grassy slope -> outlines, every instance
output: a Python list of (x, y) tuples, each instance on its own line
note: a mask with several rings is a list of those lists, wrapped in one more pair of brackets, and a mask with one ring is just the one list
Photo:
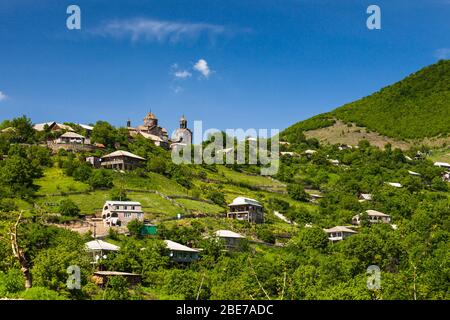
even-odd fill
[[(141, 202), (148, 219), (174, 218), (178, 213), (184, 214), (193, 212), (198, 213), (212, 214), (211, 218), (193, 219), (185, 219), (172, 221), (158, 222), (167, 226), (188, 225), (194, 220), (201, 221), (208, 231), (214, 231), (218, 229), (230, 229), (245, 234), (251, 238), (256, 239), (256, 227), (243, 227), (242, 223), (227, 219), (219, 219), (213, 215), (226, 211), (226, 209), (217, 205), (188, 199), (178, 199), (170, 201), (154, 193), (137, 191), (128, 193), (128, 197), (132, 200)], [(64, 175), (60, 169), (56, 168), (45, 169), (45, 176), (36, 182), (41, 187), (39, 192), (41, 196), (37, 200), (38, 204), (47, 212), (52, 213), (57, 212), (59, 202), (65, 198), (70, 198), (79, 206), (83, 214), (99, 214), (105, 201), (109, 199), (109, 190), (88, 191), (88, 186)], [(245, 187), (245, 185), (258, 186), (270, 186), (278, 190), (285, 188), (282, 183), (260, 176), (255, 176), (237, 172), (225, 167), (219, 166), (217, 173), (208, 172), (208, 178), (219, 181), (215, 183), (211, 182), (208, 183), (221, 188), (228, 203), (238, 196), (246, 196), (260, 200), (264, 205), (272, 197), (278, 198), (288, 202), (292, 205), (311, 211), (317, 210), (317, 206), (307, 203), (303, 203), (290, 199), (287, 195), (261, 190), (252, 190)], [(136, 190), (157, 190), (166, 195), (186, 195), (190, 192), (172, 180), (152, 172), (149, 178), (138, 177), (132, 174), (116, 174), (114, 185)], [(283, 234), (295, 232), (296, 227), (288, 224), (275, 217), (273, 213), (266, 211), (266, 223), (275, 234)], [(82, 194), (56, 195), (44, 195), (62, 192), (74, 191), (87, 191)], [(206, 183), (194, 178), (194, 185), (199, 186)], [(237, 185), (233, 183), (244, 184)]]
[[(76, 181), (64, 175), (60, 168), (50, 168), (45, 170), (45, 176), (35, 182), (40, 186), (37, 202), (46, 212), (53, 213), (57, 212), (59, 202), (65, 198), (70, 198), (80, 207), (81, 213), (89, 215), (100, 212), (105, 201), (109, 199), (110, 190), (103, 190), (89, 191), (88, 185)], [(314, 205), (294, 201), (284, 194), (273, 193), (262, 190), (253, 190), (246, 188), (245, 184), (253, 186), (269, 186), (279, 189), (284, 189), (283, 184), (261, 176), (255, 176), (237, 172), (225, 167), (218, 167), (218, 173), (208, 172), (208, 178), (219, 181), (218, 183), (209, 183), (221, 187), (227, 202), (231, 202), (236, 196), (245, 196), (260, 199), (263, 203), (273, 196), (308, 210), (317, 210)], [(191, 212), (211, 214), (217, 214), (225, 211), (225, 209), (217, 205), (195, 200), (183, 199), (177, 199), (170, 201), (154, 193), (139, 191), (128, 192), (128, 197), (132, 200), (141, 202), (148, 219), (175, 217), (178, 213), (187, 213)], [(114, 184), (128, 189), (139, 190), (157, 190), (166, 195), (179, 195), (184, 196), (188, 195), (189, 191), (172, 180), (155, 173), (151, 173), (149, 178), (138, 177), (132, 174), (117, 174), (114, 179)], [(276, 229), (283, 230), (290, 227), (276, 218), (269, 212), (266, 217), (271, 217), (272, 223)], [(193, 184), (198, 186), (205, 183), (195, 178)], [(60, 194), (61, 193), (74, 192), (86, 192), (81, 194)], [(233, 183), (244, 183), (244, 187)]]
[(295, 138), (296, 132), (316, 129), (330, 126), (334, 123), (333, 119), (337, 118), (346, 122), (352, 122), (386, 136), (401, 139), (413, 139), (437, 136), (441, 134), (446, 135), (450, 133), (450, 86), (450, 60), (444, 60), (422, 69), (406, 78), (367, 97), (345, 105), (329, 113), (319, 115), (304, 121), (295, 124), (284, 131), (281, 136)]

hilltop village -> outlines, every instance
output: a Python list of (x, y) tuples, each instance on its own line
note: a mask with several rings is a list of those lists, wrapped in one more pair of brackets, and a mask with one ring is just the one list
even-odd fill
[[(2, 178), (0, 189), (1, 233), (12, 236), (2, 243), (3, 258), (13, 262), (0, 267), (0, 278), (18, 283), (8, 291), (0, 286), (0, 295), (30, 298), (47, 296), (64, 299), (161, 299), (170, 298), (193, 299), (313, 299), (322, 298), (381, 299), (446, 297), (445, 278), (438, 278), (431, 267), (447, 254), (445, 236), (448, 232), (450, 164), (433, 157), (433, 151), (424, 146), (405, 151), (387, 145), (380, 149), (363, 140), (356, 145), (322, 144), (316, 139), (307, 139), (301, 131), (280, 137), (280, 169), (274, 177), (260, 177), (258, 169), (263, 165), (176, 165), (171, 162), (170, 151), (178, 145), (192, 145), (192, 134), (185, 116), (179, 118), (179, 127), (171, 137), (150, 111), (136, 128), (128, 120), (125, 127), (117, 128), (105, 121), (98, 121), (93, 125), (51, 122), (34, 124), (26, 116), (4, 121), (0, 128), (0, 174)], [(366, 268), (375, 264), (385, 272), (385, 287), (381, 290), (367, 289), (365, 276)], [(66, 287), (66, 268), (77, 264), (82, 270), (81, 289), (73, 290)]]

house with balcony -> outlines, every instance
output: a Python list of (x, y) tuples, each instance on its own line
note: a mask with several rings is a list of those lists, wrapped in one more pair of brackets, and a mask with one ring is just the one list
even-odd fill
[[(374, 210), (366, 210), (365, 213), (367, 214), (368, 220), (371, 223), (390, 223), (391, 219), (390, 215)], [(356, 225), (360, 225), (361, 223), (361, 215), (359, 214), (355, 215), (352, 219), (352, 224)]]
[(101, 158), (101, 166), (104, 168), (120, 170), (132, 170), (140, 166), (144, 163), (145, 159), (130, 152), (121, 150), (119, 150), (106, 155)]
[(125, 226), (131, 221), (136, 219), (140, 221), (144, 221), (144, 214), (142, 210), (142, 206), (140, 202), (126, 201), (106, 201), (103, 207), (102, 214), (102, 219), (105, 226)]
[(92, 262), (90, 263), (94, 264), (98, 264), (101, 260), (107, 259), (110, 253), (114, 253), (119, 251), (120, 247), (110, 243), (104, 241), (102, 240), (96, 239), (86, 243), (86, 249), (89, 253), (91, 256)]
[(344, 226), (337, 226), (332, 228), (326, 229), (323, 230), (328, 234), (328, 239), (334, 243), (335, 242), (343, 240), (348, 237), (357, 233), (357, 232)]
[(70, 131), (63, 134), (54, 141), (55, 143), (60, 144), (85, 144), (86, 140), (87, 139), (83, 136), (74, 132), (70, 132)]
[(250, 198), (242, 197), (238, 197), (233, 200), (233, 202), (228, 205), (229, 211), (227, 214), (227, 218), (235, 219), (259, 224), (264, 222), (264, 215), (263, 206), (256, 200)]

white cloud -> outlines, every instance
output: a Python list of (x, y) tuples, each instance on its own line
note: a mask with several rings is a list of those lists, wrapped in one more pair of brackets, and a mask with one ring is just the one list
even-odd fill
[(3, 101), (7, 99), (9, 97), (1, 91), (0, 92), (0, 101)]
[(181, 70), (174, 72), (174, 76), (177, 78), (181, 79), (185, 79), (191, 77), (192, 75), (191, 73), (186, 70)]
[(439, 59), (449, 59), (450, 57), (450, 48), (441, 48), (435, 51), (435, 56)]
[(209, 67), (207, 61), (203, 59), (199, 59), (195, 65), (194, 64), (193, 69), (199, 72), (206, 78), (208, 78), (212, 72)]
[(224, 26), (205, 23), (189, 23), (159, 20), (147, 18), (136, 18), (134, 19), (116, 20), (110, 21), (93, 31), (93, 34), (104, 36), (109, 36), (117, 38), (128, 38), (134, 41), (142, 40), (147, 41), (170, 42), (175, 43), (188, 40), (195, 40), (204, 35), (214, 39), (215, 36), (231, 32), (231, 30), (227, 30)]

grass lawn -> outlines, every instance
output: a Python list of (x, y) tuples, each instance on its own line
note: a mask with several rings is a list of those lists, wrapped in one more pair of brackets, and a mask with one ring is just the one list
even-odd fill
[(178, 213), (182, 213), (183, 209), (175, 205), (169, 201), (156, 194), (149, 193), (145, 193), (131, 192), (133, 193), (128, 193), (128, 197), (133, 201), (137, 201), (141, 203), (143, 207), (143, 211), (148, 214), (157, 214), (159, 218), (160, 216), (168, 217), (174, 216)]
[(52, 168), (45, 169), (43, 177), (35, 181), (35, 184), (40, 187), (37, 193), (37, 195), (55, 194), (63, 192), (83, 191), (87, 191), (90, 187), (86, 184), (81, 182), (76, 181), (71, 177), (64, 175), (63, 170), (59, 168), (54, 167)]
[(188, 209), (192, 210), (196, 212), (206, 213), (210, 213), (215, 214), (220, 213), (226, 211), (225, 209), (220, 207), (220, 206), (213, 204), (206, 203), (204, 202), (187, 199), (176, 199), (176, 202), (181, 204)]
[(448, 148), (438, 149), (440, 150), (434, 150), (433, 149), (432, 154), (430, 157), (431, 160), (436, 162), (446, 162), (450, 163), (450, 147), (446, 147)]
[(219, 176), (223, 175), (227, 178), (233, 181), (238, 182), (244, 183), (255, 186), (270, 186), (276, 188), (282, 188), (283, 184), (277, 181), (274, 181), (266, 177), (262, 176), (255, 176), (242, 173), (234, 171), (224, 166), (218, 166), (218, 170)]
[(118, 173), (115, 174), (114, 183), (117, 186), (123, 186), (129, 189), (156, 190), (168, 195), (187, 195), (187, 190), (173, 180), (167, 178), (161, 175), (152, 172), (148, 173), (148, 177), (140, 177), (131, 173), (120, 174)]

